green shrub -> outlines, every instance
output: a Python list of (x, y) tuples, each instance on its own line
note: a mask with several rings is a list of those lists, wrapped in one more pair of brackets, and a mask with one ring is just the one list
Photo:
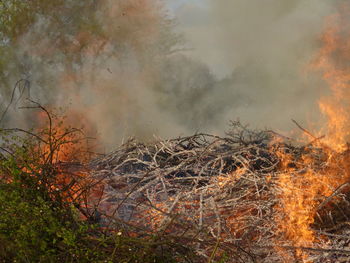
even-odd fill
[[(69, 189), (71, 182), (57, 186), (56, 181), (59, 174), (55, 164), (47, 156), (55, 153), (43, 153), (38, 147), (40, 138), (30, 139), (14, 136), (10, 134), (3, 134), (0, 158), (0, 262), (84, 262), (157, 263), (188, 262), (186, 258), (189, 254), (190, 249), (180, 250), (184, 248), (172, 239), (163, 236), (151, 235), (141, 237), (132, 237), (115, 229), (108, 231), (82, 218), (79, 208), (79, 202), (74, 203), (66, 198), (67, 194), (64, 189)], [(62, 143), (52, 137), (48, 142)], [(47, 149), (59, 150), (59, 147), (51, 147)], [(50, 129), (49, 136), (54, 136), (54, 132)]]
[(19, 169), (14, 159), (1, 162), (1, 169), (12, 175), (12, 178), (6, 175), (6, 180), (0, 181), (0, 257), (6, 261), (33, 262), (57, 262), (63, 259), (70, 260), (81, 257), (81, 249), (78, 249), (79, 242), (87, 233), (88, 228), (83, 222), (79, 222), (74, 216), (72, 208), (68, 207), (64, 202), (60, 202), (52, 197), (47, 189), (41, 185), (37, 177)]

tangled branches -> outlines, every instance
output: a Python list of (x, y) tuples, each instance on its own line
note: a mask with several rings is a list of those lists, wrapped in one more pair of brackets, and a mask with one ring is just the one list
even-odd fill
[[(339, 204), (340, 193), (332, 185), (316, 188), (315, 193), (308, 189), (312, 179), (318, 185), (325, 184), (322, 178), (336, 166), (344, 167), (340, 163), (341, 155), (335, 155), (330, 162), (328, 153), (312, 144), (305, 146), (293, 146), (286, 138), (271, 131), (252, 131), (235, 122), (232, 129), (225, 138), (204, 134), (157, 142), (153, 144), (143, 144), (131, 139), (117, 150), (91, 162), (90, 166), (94, 179), (102, 181), (103, 188), (100, 193), (99, 198), (94, 200), (94, 204), (99, 213), (99, 223), (109, 229), (116, 227), (123, 228), (124, 232), (139, 235), (155, 233), (159, 239), (170, 237), (181, 243), (194, 248), (203, 261), (211, 261), (228, 255), (228, 262), (282, 262), (286, 260), (298, 262), (307, 257), (312, 257), (320, 262), (330, 258), (339, 258), (350, 253), (343, 244), (349, 241), (339, 241), (331, 245), (317, 229), (327, 229), (338, 224), (330, 221), (330, 217), (335, 216), (335, 210), (330, 211), (329, 203)], [(304, 227), (316, 236), (312, 244), (304, 243), (293, 237), (289, 224), (301, 229)], [(295, 221), (294, 216), (306, 216), (300, 227)], [(346, 215), (341, 218), (337, 215), (338, 220), (342, 222), (348, 220)], [(321, 192), (327, 186), (331, 193)], [(315, 177), (306, 177), (311, 170)], [(300, 202), (304, 202), (304, 206), (298, 206)], [(313, 161), (306, 162), (307, 158)], [(304, 194), (309, 191), (313, 194)]]

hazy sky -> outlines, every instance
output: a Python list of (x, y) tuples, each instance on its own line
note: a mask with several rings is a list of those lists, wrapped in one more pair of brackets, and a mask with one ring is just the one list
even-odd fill
[(191, 4), (206, 5), (208, 4), (208, 0), (166, 0), (166, 2), (171, 9), (176, 11), (179, 8), (187, 4)]
[[(189, 47), (193, 49), (190, 55), (208, 65), (217, 76), (222, 77), (231, 74), (236, 67), (241, 65), (241, 55), (245, 56), (249, 52), (265, 53), (272, 52), (291, 52), (286, 50), (289, 44), (293, 44), (299, 41), (304, 41), (305, 46), (310, 45), (310, 41), (315, 41), (323, 26), (324, 17), (331, 13), (331, 9), (335, 4), (327, 0), (297, 0), (291, 1), (269, 0), (186, 0), (167, 0), (177, 20), (180, 32), (184, 33)], [(261, 50), (259, 46), (266, 47), (266, 40), (274, 50)], [(252, 47), (251, 51), (245, 47)]]
[(324, 29), (326, 17), (333, 13), (339, 1), (319, 0), (295, 0), (291, 1), (267, 0), (168, 0), (170, 6), (173, 11), (178, 23), (178, 30), (184, 34), (188, 47), (193, 49), (185, 53), (189, 57), (206, 65), (218, 79), (229, 78), (232, 84), (223, 94), (217, 92), (211, 97), (221, 99), (226, 96), (228, 92), (232, 92), (232, 102), (236, 94), (250, 102), (238, 106), (237, 103), (227, 104), (227, 112), (219, 117), (226, 123), (228, 119), (240, 118), (249, 123), (279, 129), (289, 129), (294, 126), (289, 119), (294, 118), (304, 123), (317, 119), (318, 110), (317, 101), (325, 89), (320, 79), (315, 79), (312, 73), (305, 75), (305, 70), (314, 58), (320, 47), (320, 37)]
[[(115, 16), (100, 16), (101, 22), (116, 42), (123, 40), (121, 55), (117, 58), (103, 53), (93, 58), (86, 56), (79, 69), (79, 81), (71, 80), (70, 71), (62, 72), (62, 77), (58, 76), (55, 68), (42, 70), (43, 64), (34, 57), (33, 69), (36, 73), (37, 83), (51, 83), (50, 74), (58, 78), (57, 93), (62, 97), (43, 98), (48, 93), (37, 91), (43, 101), (50, 99), (61, 106), (72, 89), (82, 102), (73, 105), (93, 105), (88, 115), (90, 122), (94, 123), (101, 138), (108, 138), (107, 145), (115, 145), (116, 141), (132, 136), (148, 139), (155, 135), (167, 138), (198, 132), (222, 134), (228, 129), (229, 121), (238, 119), (254, 127), (288, 131), (296, 127), (290, 120), (295, 118), (302, 124), (317, 121), (319, 116), (317, 101), (324, 93), (325, 87), (321, 77), (305, 74), (306, 68), (315, 57), (322, 44), (320, 38), (324, 30), (325, 18), (334, 12), (337, 0), (166, 0), (169, 10), (177, 21), (177, 31), (183, 34), (187, 49), (183, 52), (163, 54), (158, 47), (168, 42), (159, 31), (159, 20), (152, 8), (154, 0), (142, 1), (148, 8), (136, 4), (137, 16), (117, 16), (119, 20), (115, 21)], [(45, 38), (38, 40), (34, 32), (42, 33), (43, 23), (39, 21), (23, 38), (22, 48), (18, 50), (19, 55), (37, 50), (50, 44)], [(132, 1), (111, 1), (103, 1), (107, 10), (118, 10)], [(60, 88), (63, 84), (70, 87), (64, 93)], [(96, 68), (96, 61), (105, 67)], [(97, 96), (99, 91), (104, 96)], [(68, 83), (60, 83), (67, 79)], [(45, 81), (41, 81), (41, 75)]]

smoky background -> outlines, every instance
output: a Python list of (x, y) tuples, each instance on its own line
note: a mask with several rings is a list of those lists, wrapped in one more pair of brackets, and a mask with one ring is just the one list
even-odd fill
[(84, 6), (74, 6), (77, 10), (67, 8), (60, 20), (51, 15), (37, 14), (32, 24), (11, 42), (11, 58), (2, 68), (1, 106), (3, 111), (9, 103), (15, 83), (21, 78), (30, 81), (30, 89), (17, 89), (14, 93), (15, 98), (2, 123), (3, 126), (20, 126), (29, 127), (36, 124), (32, 114), (17, 108), (21, 105), (27, 105), (23, 98), (28, 97), (52, 108), (62, 108), (72, 124), (84, 126), (108, 151), (129, 137), (133, 136), (141, 140), (151, 140), (155, 136), (167, 138), (202, 132), (222, 135), (228, 128), (229, 121), (238, 119), (254, 128), (269, 128), (286, 134), (295, 128), (290, 119), (295, 119), (306, 125), (317, 127), (322, 122), (317, 103), (318, 99), (329, 91), (320, 74), (309, 68), (321, 44), (320, 40), (326, 18), (336, 11), (342, 1), (310, 0), (283, 1), (277, 0), (227, 0), (189, 1), (182, 3), (142, 0), (118, 1), (102, 0), (86, 2)]

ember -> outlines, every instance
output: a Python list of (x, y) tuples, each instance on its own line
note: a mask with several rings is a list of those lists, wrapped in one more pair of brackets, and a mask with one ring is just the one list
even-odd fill
[[(134, 262), (130, 247), (137, 248), (149, 262), (155, 262), (159, 255), (165, 258), (172, 253), (189, 262), (266, 262), (302, 262), (307, 263), (350, 262), (350, 65), (349, 25), (350, 5), (343, 4), (337, 13), (328, 17), (320, 42), (321, 46), (309, 67), (329, 88), (329, 94), (321, 97), (317, 102), (324, 121), (319, 130), (308, 130), (292, 119), (297, 128), (305, 135), (304, 139), (291, 138), (271, 130), (253, 130), (237, 121), (231, 123), (230, 131), (221, 136), (199, 133), (190, 136), (145, 143), (141, 141), (154, 131), (183, 130), (193, 130), (207, 118), (211, 121), (209, 128), (216, 125), (215, 119), (227, 113), (228, 104), (219, 107), (221, 98), (211, 103), (211, 97), (220, 97), (237, 84), (237, 90), (260, 81), (248, 81), (243, 71), (257, 71), (269, 86), (273, 81), (269, 74), (284, 75), (284, 70), (277, 73), (263, 72), (254, 64), (250, 70), (246, 65), (264, 58), (254, 51), (254, 45), (248, 48), (250, 54), (244, 60), (244, 65), (228, 77), (216, 78), (209, 68), (191, 60), (182, 54), (173, 60), (172, 55), (185, 49), (176, 33), (172, 31), (172, 21), (162, 14), (162, 8), (151, 1), (114, 2), (107, 1), (90, 1), (78, 26), (71, 26), (40, 44), (33, 45), (18, 54), (1, 48), (2, 53), (14, 54), (6, 60), (32, 55), (33, 64), (56, 64), (52, 69), (39, 67), (64, 91), (54, 104), (48, 99), (45, 107), (30, 98), (30, 80), (22, 79), (17, 82), (0, 121), (5, 120), (12, 107), (22, 101), (27, 92), (29, 105), (21, 108), (39, 110), (31, 131), (19, 129), (1, 129), (0, 168), (1, 188), (20, 191), (7, 208), (6, 223), (0, 223), (6, 231), (8, 241), (18, 237), (15, 231), (7, 231), (8, 217), (18, 214), (12, 205), (19, 200), (30, 211), (32, 196), (23, 198), (23, 193), (42, 194), (33, 207), (40, 203), (57, 219), (54, 211), (60, 207), (62, 230), (52, 229), (40, 251), (57, 244), (58, 258), (64, 255), (73, 262), (76, 254), (68, 249), (73, 247), (82, 253), (81, 259), (90, 257), (73, 242), (79, 239), (84, 245), (94, 240), (103, 253), (99, 256), (89, 249), (96, 258), (111, 254), (111, 263), (123, 254), (128, 262)], [(38, 34), (42, 25), (51, 21), (57, 30), (63, 28), (81, 6), (60, 8), (69, 12), (58, 21), (54, 11), (45, 21), (44, 14), (52, 9), (45, 5), (38, 15), (33, 12), (32, 27), (39, 27), (32, 31), (23, 26), (23, 32), (0, 30), (3, 46), (20, 48), (22, 44)], [(88, 134), (97, 134), (100, 149), (122, 137), (122, 129), (129, 136), (129, 129), (142, 139), (131, 139), (109, 154), (94, 154), (82, 129), (71, 128), (72, 122), (84, 126)], [(65, 102), (69, 93), (76, 104), (68, 113), (68, 119), (58, 117), (49, 110)], [(4, 67), (2, 79), (11, 81), (10, 70), (27, 65), (18, 59), (18, 64)], [(236, 109), (240, 109), (245, 92), (237, 92)], [(122, 238), (134, 238), (135, 244), (120, 246)], [(256, 94), (247, 99), (247, 107), (254, 108)], [(11, 245), (1, 250), (15, 259)], [(146, 128), (152, 118), (160, 120), (155, 126)], [(283, 31), (279, 28), (272, 28), (260, 35)], [(44, 85), (46, 77), (38, 78), (36, 85)], [(185, 64), (193, 64), (191, 71), (180, 68)], [(107, 115), (113, 115), (114, 120), (100, 121)], [(162, 75), (163, 67), (172, 72), (168, 76)], [(9, 200), (7, 192), (3, 191), (2, 200)], [(64, 235), (68, 225), (73, 234)], [(27, 4), (35, 13), (36, 5)], [(273, 44), (265, 53), (273, 53)], [(284, 58), (281, 65), (288, 64), (289, 59)], [(250, 20), (253, 29), (259, 24)], [(270, 56), (265, 63), (273, 64)], [(164, 120), (169, 120), (170, 126), (164, 125)], [(22, 228), (20, 222), (12, 228)], [(288, 81), (295, 76), (288, 73)], [(269, 64), (269, 72), (275, 69)], [(194, 254), (193, 260), (186, 257)], [(155, 257), (148, 257), (154, 251)]]
[(342, 171), (345, 152), (329, 152), (319, 147), (318, 142), (304, 146), (293, 146), (292, 142), (271, 131), (251, 131), (237, 123), (233, 123), (233, 129), (226, 138), (202, 134), (165, 141), (161, 141), (148, 145), (131, 140), (116, 151), (93, 161), (90, 165), (94, 179), (103, 180), (106, 187), (100, 202), (101, 225), (124, 227), (128, 231), (138, 229), (139, 233), (145, 232), (164, 231), (175, 236), (183, 236), (192, 246), (197, 247), (197, 253), (204, 257), (209, 257), (214, 244), (218, 242), (221, 252), (229, 250), (243, 261), (254, 262), (324, 262), (329, 259), (339, 258), (350, 253), (346, 245), (350, 240), (345, 236), (348, 230), (346, 210), (350, 209), (344, 187), (336, 189), (345, 182)]

